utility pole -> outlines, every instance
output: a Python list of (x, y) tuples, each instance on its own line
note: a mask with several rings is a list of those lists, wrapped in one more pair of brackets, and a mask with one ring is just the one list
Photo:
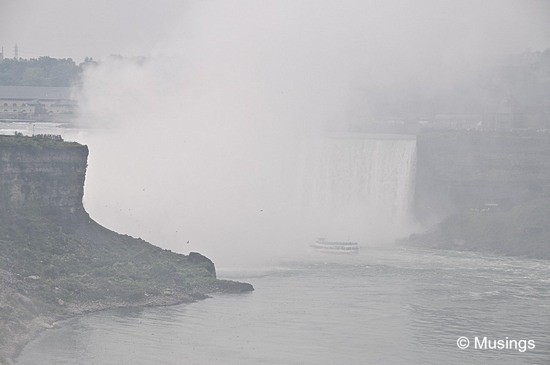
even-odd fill
[(19, 59), (18, 54), (18, 46), (19, 45), (15, 44), (14, 49), (14, 59), (17, 60)]
[(2, 62), (4, 57), (4, 50), (2, 45), (0, 55), (0, 62)]

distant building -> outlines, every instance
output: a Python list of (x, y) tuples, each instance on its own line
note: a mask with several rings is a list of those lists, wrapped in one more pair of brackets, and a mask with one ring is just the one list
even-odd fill
[(72, 88), (66, 87), (46, 87), (24, 86), (0, 86), (0, 119), (67, 121), (71, 120), (76, 110), (76, 103), (71, 96), (72, 92)]
[(483, 116), (479, 114), (438, 114), (434, 116), (433, 121), (426, 126), (434, 129), (439, 129), (464, 130), (476, 130), (483, 129)]

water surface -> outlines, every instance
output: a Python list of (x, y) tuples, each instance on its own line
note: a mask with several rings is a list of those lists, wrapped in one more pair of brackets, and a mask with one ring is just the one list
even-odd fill
[[(312, 256), (305, 259), (282, 262), (279, 266), (261, 270), (235, 269), (220, 270), (220, 276), (250, 282), (257, 290), (245, 295), (219, 295), (201, 302), (170, 307), (107, 311), (64, 321), (58, 328), (46, 331), (25, 348), (18, 360), (20, 364), (333, 364), (550, 364), (550, 265), (545, 261), (497, 257), (478, 254), (391, 247), (362, 249), (361, 254), (353, 256)], [(493, 350), (459, 349), (455, 343), (460, 336), (468, 337), (472, 344), (475, 336), (497, 339), (535, 340), (536, 348), (522, 353), (515, 349)]]

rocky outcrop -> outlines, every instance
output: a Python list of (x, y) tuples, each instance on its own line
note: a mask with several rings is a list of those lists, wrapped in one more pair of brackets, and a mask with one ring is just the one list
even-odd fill
[(214, 292), (239, 293), (254, 290), (250, 284), (217, 279), (214, 262), (198, 253), (186, 256), (156, 247), (142, 240), (110, 231), (92, 220), (84, 210), (82, 201), (88, 151), (87, 147), (74, 143), (66, 143), (57, 138), (43, 137), (0, 136), (0, 275), (0, 364), (7, 363), (21, 345), (38, 331), (49, 327), (53, 321), (70, 316), (96, 310), (119, 307), (174, 304), (201, 299)]
[(196, 252), (190, 252), (188, 256), (188, 261), (193, 264), (200, 265), (206, 268), (206, 270), (210, 273), (215, 277), (216, 276), (216, 272), (214, 264), (210, 259)]

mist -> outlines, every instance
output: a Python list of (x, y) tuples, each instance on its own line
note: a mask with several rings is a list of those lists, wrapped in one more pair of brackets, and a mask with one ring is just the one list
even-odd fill
[(92, 129), (80, 138), (91, 147), (84, 202), (91, 216), (107, 227), (146, 239), (157, 245), (178, 252), (201, 251), (220, 265), (247, 264), (304, 251), (316, 236), (328, 235), (335, 239), (354, 239), (366, 244), (389, 242), (416, 229), (412, 218), (384, 213), (385, 203), (359, 208), (348, 205), (344, 210), (330, 212), (304, 202), (304, 179), (316, 147), (331, 134), (345, 133), (353, 122), (376, 118), (383, 102), (379, 95), (389, 96), (391, 105), (418, 93), (427, 99), (458, 84), (503, 54), (523, 50), (527, 43), (537, 48), (550, 32), (538, 14), (533, 22), (525, 21), (548, 7), (545, 2), (493, 1), (486, 2), (398, 1), (387, 3), (373, 1), (315, 2), (194, 1), (172, 9), (169, 31), (142, 58), (108, 57), (86, 70), (79, 93), (80, 127)]

